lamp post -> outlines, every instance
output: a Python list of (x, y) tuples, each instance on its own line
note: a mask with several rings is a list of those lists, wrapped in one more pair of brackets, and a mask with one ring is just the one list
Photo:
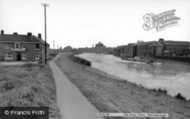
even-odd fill
[(47, 33), (46, 35), (47, 30), (46, 17), (46, 7), (49, 7), (49, 4), (47, 3), (43, 3), (40, 5), (44, 6), (44, 20), (45, 34), (45, 64), (47, 64)]

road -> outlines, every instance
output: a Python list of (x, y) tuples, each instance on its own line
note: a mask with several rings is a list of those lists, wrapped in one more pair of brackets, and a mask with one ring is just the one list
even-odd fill
[(57, 103), (62, 115), (64, 119), (103, 119), (97, 116), (98, 111), (82, 94), (78, 88), (69, 81), (69, 80), (62, 72), (54, 62), (60, 55), (59, 55), (51, 61), (50, 60), (49, 64), (52, 70), (54, 79), (55, 79), (57, 95)]

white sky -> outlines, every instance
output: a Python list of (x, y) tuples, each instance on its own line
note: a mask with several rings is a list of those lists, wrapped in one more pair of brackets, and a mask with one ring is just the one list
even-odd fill
[[(146, 41), (155, 40), (162, 38), (169, 40), (190, 41), (190, 0), (0, 0), (0, 30), (2, 29), (8, 34), (12, 34), (13, 32), (17, 32), (20, 34), (26, 34), (27, 32), (31, 32), (35, 35), (41, 32), (44, 39), (44, 9), (40, 4), (46, 2), (51, 6), (47, 8), (47, 38), (48, 42), (53, 48), (53, 39), (55, 42), (55, 47), (60, 46), (64, 47), (70, 45), (77, 48), (80, 47), (90, 47), (100, 41), (107, 46), (112, 46), (125, 45), (129, 43), (137, 42), (137, 40), (142, 40)], [(159, 32), (154, 29), (149, 31), (145, 31), (142, 27), (144, 22), (143, 17), (145, 14), (153, 12), (153, 13), (158, 14), (172, 9), (176, 9), (175, 15), (181, 18), (178, 26), (171, 27)]]

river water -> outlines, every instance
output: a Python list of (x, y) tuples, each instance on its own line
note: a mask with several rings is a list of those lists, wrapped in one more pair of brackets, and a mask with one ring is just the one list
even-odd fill
[(122, 60), (119, 58), (112, 55), (99, 54), (89, 53), (83, 53), (76, 56), (86, 59), (92, 63), (92, 67), (100, 70), (120, 78), (123, 80), (127, 80), (134, 83), (143, 85), (144, 87), (152, 89), (154, 88), (159, 89), (157, 88), (165, 89), (167, 90), (169, 95), (174, 96), (178, 94), (179, 92), (188, 99), (190, 99), (190, 64), (188, 63), (175, 61), (167, 60), (157, 60), (162, 63), (160, 64), (149, 64), (137, 62)]

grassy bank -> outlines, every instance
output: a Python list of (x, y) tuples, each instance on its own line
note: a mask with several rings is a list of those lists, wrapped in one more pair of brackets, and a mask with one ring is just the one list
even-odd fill
[[(103, 72), (81, 64), (71, 60), (69, 55), (62, 55), (56, 62), (57, 64), (73, 84), (75, 84), (93, 105), (101, 112), (114, 112), (137, 113), (169, 113), (169, 119), (190, 119), (190, 112), (189, 114), (190, 107), (190, 103), (187, 101), (180, 100), (167, 95), (165, 93), (153, 90), (146, 89), (141, 86), (137, 86), (136, 84), (131, 83), (127, 81), (122, 81), (115, 77), (109, 75)], [(121, 119), (119, 118), (113, 118), (109, 117), (106, 119)], [(145, 118), (148, 119), (150, 118)]]
[(49, 107), (49, 118), (52, 119), (59, 119), (61, 116), (58, 109), (56, 102), (56, 89), (54, 79), (53, 79), (51, 70), (48, 65), (38, 64), (23, 64), (25, 65), (11, 66), (0, 66), (0, 107), (10, 106), (21, 107), (41, 107), (45, 106)]

